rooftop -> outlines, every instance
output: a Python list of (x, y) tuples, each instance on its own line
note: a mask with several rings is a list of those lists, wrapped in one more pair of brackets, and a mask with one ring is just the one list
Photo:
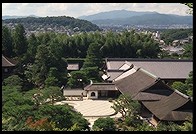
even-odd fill
[(148, 73), (142, 69), (138, 69), (136, 72), (120, 80), (114, 82), (116, 86), (119, 90), (121, 92), (124, 94), (128, 94), (132, 96), (133, 97), (145, 89), (147, 89), (147, 87), (149, 87), (155, 84), (155, 82), (156, 84), (158, 79), (159, 78), (155, 77), (149, 73)]
[(88, 91), (92, 91), (103, 90), (101, 91), (105, 90), (109, 90), (114, 91), (115, 90), (116, 91), (117, 90), (115, 86), (115, 84), (111, 83), (93, 83), (89, 85), (84, 88), (84, 90)]
[(16, 61), (14, 61), (14, 60), (9, 58), (2, 55), (2, 67), (11, 67), (16, 66)]
[(183, 95), (181, 95), (181, 93), (174, 91), (172, 94), (158, 101), (142, 101), (142, 102), (144, 105), (146, 107), (157, 117), (161, 120), (182, 120), (186, 119), (187, 116), (192, 116), (192, 104), (191, 100)]
[(125, 63), (130, 62), (129, 66), (130, 65), (132, 64), (137, 67), (140, 68), (140, 67), (153, 74), (161, 78), (162, 79), (184, 79), (188, 78), (189, 73), (193, 70), (193, 60), (185, 60), (167, 59), (146, 59), (128, 58), (106, 58), (106, 62), (107, 70), (119, 70)]
[(75, 70), (79, 70), (79, 63), (68, 63), (67, 70), (74, 71)]

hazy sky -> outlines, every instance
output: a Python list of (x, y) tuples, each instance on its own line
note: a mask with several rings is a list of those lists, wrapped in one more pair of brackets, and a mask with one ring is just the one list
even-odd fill
[(189, 8), (186, 5), (178, 3), (2, 3), (2, 15), (12, 15), (23, 16), (34, 15), (42, 17), (51, 16), (66, 16), (77, 17), (85, 15), (89, 15), (101, 12), (109, 11), (114, 10), (121, 10), (123, 9), (131, 11), (155, 11), (161, 13), (167, 14), (186, 15), (190, 15), (187, 13)]

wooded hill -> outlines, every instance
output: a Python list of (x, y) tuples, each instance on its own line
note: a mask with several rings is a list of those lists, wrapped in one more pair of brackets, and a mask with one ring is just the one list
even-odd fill
[(60, 16), (56, 17), (38, 17), (40, 18), (30, 17), (24, 18), (10, 19), (2, 20), (2, 23), (18, 23), (23, 24), (24, 28), (25, 26), (30, 24), (33, 25), (47, 25), (47, 24), (52, 26), (63, 26), (68, 28), (73, 29), (77, 27), (78, 27), (80, 31), (93, 31), (100, 30), (98, 26), (86, 20), (74, 19), (76, 18), (65, 16)]

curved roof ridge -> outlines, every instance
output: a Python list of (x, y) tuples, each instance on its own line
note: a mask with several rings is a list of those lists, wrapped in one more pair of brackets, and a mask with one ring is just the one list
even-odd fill
[[(15, 66), (15, 64), (13, 64), (10, 60), (9, 62), (8, 58), (2, 55), (2, 58), (12, 66)], [(2, 66), (3, 66), (3, 65), (2, 64)]]
[(190, 99), (190, 97), (186, 95), (175, 89), (174, 91), (176, 91), (174, 92), (181, 96), (187, 99)]
[(140, 70), (150, 76), (156, 79), (159, 79), (159, 77), (151, 73), (144, 69), (140, 67), (140, 68), (137, 69)]

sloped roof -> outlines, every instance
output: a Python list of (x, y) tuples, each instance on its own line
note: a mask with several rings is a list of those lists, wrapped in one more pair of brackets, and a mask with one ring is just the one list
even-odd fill
[(84, 90), (89, 91), (95, 91), (106, 90), (109, 91), (107, 90), (113, 91), (117, 91), (117, 87), (116, 89), (115, 84), (111, 83), (93, 83), (89, 85), (84, 88)]
[(107, 70), (119, 70), (120, 67), (126, 62), (126, 63), (129, 62), (135, 66), (137, 66), (139, 69), (140, 67), (142, 68), (161, 78), (162, 79), (184, 79), (188, 78), (189, 72), (193, 70), (193, 60), (187, 60), (169, 59), (150, 59), (124, 58), (106, 58), (106, 62)]
[(63, 91), (63, 95), (66, 96), (81, 96), (82, 92), (84, 96), (85, 94), (86, 96), (86, 91), (82, 89), (78, 88), (80, 89), (64, 89)]
[(172, 88), (165, 84), (160, 80), (159, 81), (155, 83), (155, 84), (140, 92), (132, 99), (135, 100), (141, 100), (139, 101), (146, 100), (160, 100), (172, 94), (175, 91)]
[(120, 80), (114, 82), (116, 86), (119, 90), (120, 92), (124, 94), (128, 94), (131, 95), (132, 98), (140, 92), (145, 90), (146, 89), (147, 89), (153, 85), (159, 80), (158, 77), (157, 77), (152, 74), (148, 72), (143, 69), (139, 68), (141, 69), (139, 69), (134, 73)]
[(74, 71), (75, 70), (79, 70), (79, 63), (68, 63), (67, 70)]
[[(192, 116), (192, 111), (191, 102), (190, 98), (189, 98), (183, 94), (178, 91), (174, 91), (171, 95), (162, 99), (158, 101), (142, 101), (143, 105), (150, 111), (158, 118), (161, 120), (166, 120), (175, 121), (186, 120), (187, 116)], [(183, 109), (182, 107), (186, 105), (188, 104), (186, 103), (190, 103), (189, 106)]]
[(161, 94), (155, 93), (141, 92), (140, 92), (132, 99), (135, 100), (141, 101), (146, 100), (160, 100), (165, 97), (167, 96)]
[(106, 80), (111, 81), (112, 81), (119, 76), (125, 72), (122, 70), (109, 70), (107, 73), (107, 75), (110, 77)]
[(9, 58), (2, 55), (2, 67), (11, 67), (16, 66), (16, 64), (17, 62), (12, 59)]
[[(118, 76), (114, 79), (112, 80), (115, 81), (116, 81), (126, 77), (132, 74), (137, 71), (138, 68), (134, 66), (134, 67), (127, 70), (128, 71), (124, 70), (126, 71), (124, 72)], [(110, 72), (110, 75), (112, 75), (112, 72), (108, 71)], [(113, 77), (112, 77), (110, 78), (115, 78)]]
[(129, 62), (125, 61), (123, 65), (121, 67), (120, 66), (118, 70), (127, 70), (133, 67), (134, 65)]

